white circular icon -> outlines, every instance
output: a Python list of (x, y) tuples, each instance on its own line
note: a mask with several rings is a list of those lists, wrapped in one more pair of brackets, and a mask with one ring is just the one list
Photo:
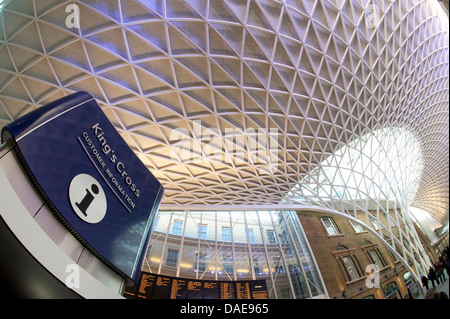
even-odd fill
[(76, 214), (83, 220), (88, 223), (94, 224), (100, 222), (106, 214), (107, 206), (106, 196), (99, 182), (93, 177), (87, 174), (80, 174), (75, 176), (70, 183), (69, 190), (69, 199), (72, 207)]

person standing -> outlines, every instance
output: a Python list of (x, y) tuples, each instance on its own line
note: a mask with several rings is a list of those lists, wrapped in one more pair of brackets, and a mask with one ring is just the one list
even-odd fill
[(441, 278), (441, 266), (439, 261), (437, 261), (434, 266), (434, 270), (436, 274), (436, 280), (438, 285), (441, 284), (441, 280), (443, 284), (443, 282)]
[(435, 285), (436, 274), (433, 268), (433, 266), (430, 266), (429, 268), (428, 279), (431, 280), (432, 284), (433, 287), (437, 287)]
[(421, 277), (421, 280), (423, 285), (426, 289), (427, 291), (429, 290), (428, 279), (425, 275), (421, 274), (420, 273)]
[(440, 276), (442, 283), (446, 281), (445, 272), (444, 273), (445, 266), (444, 261), (445, 263), (444, 259), (441, 261), (439, 261), (439, 266), (440, 268), (439, 273), (440, 271)]
[(447, 274), (450, 278), (449, 268), (450, 268), (449, 258), (447, 254), (447, 260), (445, 262), (445, 266), (447, 273)]

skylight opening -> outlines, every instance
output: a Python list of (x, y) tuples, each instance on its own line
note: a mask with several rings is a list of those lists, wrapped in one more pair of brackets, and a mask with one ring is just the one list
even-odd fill
[(385, 128), (368, 133), (355, 140), (351, 143), (343, 147), (327, 158), (296, 185), (286, 197), (283, 202), (307, 203), (321, 203), (333, 200), (356, 202), (363, 202), (370, 198), (376, 202), (398, 202), (400, 206), (407, 207), (411, 204), (417, 190), (422, 169), (422, 156), (419, 143), (413, 134), (403, 129), (397, 128)]

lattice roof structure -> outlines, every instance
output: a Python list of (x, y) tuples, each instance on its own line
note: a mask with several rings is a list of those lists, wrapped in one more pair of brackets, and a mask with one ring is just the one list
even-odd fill
[[(320, 181), (312, 177), (325, 161), (365, 135), (399, 127), (418, 141), (421, 162), (417, 190), (407, 203), (423, 209), (444, 224), (448, 223), (449, 199), (449, 36), (448, 17), (436, 1), (386, 1), (374, 4), (364, 0), (301, 0), (272, 1), (254, 0), (88, 0), (84, 1), (28, 0), (0, 1), (0, 112), (1, 126), (38, 107), (72, 92), (83, 90), (93, 95), (122, 136), (165, 187), (164, 205), (274, 205), (299, 200), (312, 204), (317, 203), (303, 191), (291, 196), (300, 183), (332, 184), (332, 180)], [(74, 14), (73, 3), (79, 8), (79, 29)], [(330, 192), (321, 199), (323, 204), (333, 197)], [(190, 145), (192, 152), (184, 154)]]

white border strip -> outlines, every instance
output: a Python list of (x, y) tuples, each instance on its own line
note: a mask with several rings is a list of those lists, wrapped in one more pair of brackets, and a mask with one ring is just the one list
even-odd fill
[(52, 117), (47, 120), (39, 125), (28, 131), (18, 138), (17, 137), (16, 141), (20, 141), (23, 138), (37, 129), (51, 121), (60, 116), (74, 109), (83, 104), (91, 101), (95, 99), (93, 98), (90, 99), (85, 101), (84, 101), (68, 109), (63, 112), (59, 113)]
[[(64, 284), (69, 274), (66, 271), (68, 265), (77, 264), (73, 260), (62, 251), (35, 221), (30, 214), (12, 187), (8, 187), (9, 183), (3, 168), (0, 165), (0, 179), (2, 187), (0, 193), (0, 202), (2, 203), (1, 216), (5, 222), (17, 238), (33, 257), (37, 260), (54, 276)], [(123, 299), (124, 297), (115, 292), (96, 279), (80, 266), (80, 283), (79, 288), (69, 288), (84, 298), (95, 299)]]

